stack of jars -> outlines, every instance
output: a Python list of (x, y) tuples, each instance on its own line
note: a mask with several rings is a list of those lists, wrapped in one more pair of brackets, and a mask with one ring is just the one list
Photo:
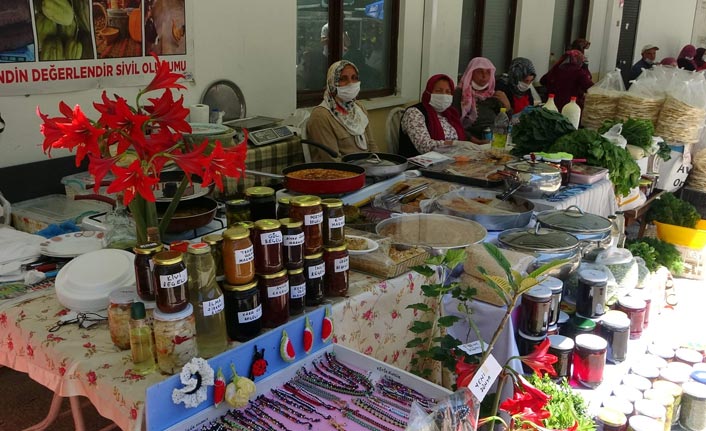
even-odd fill
[[(528, 355), (549, 336), (557, 335), (560, 312), (559, 308), (563, 287), (562, 281), (553, 277), (546, 277), (542, 282), (522, 295), (518, 327), (517, 342), (520, 355)], [(527, 368), (526, 372), (532, 371)]]

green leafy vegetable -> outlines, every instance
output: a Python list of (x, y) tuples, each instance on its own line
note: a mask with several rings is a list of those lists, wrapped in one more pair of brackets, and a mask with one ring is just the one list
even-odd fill
[(544, 426), (549, 429), (557, 429), (555, 430), (567, 429), (574, 425), (575, 421), (578, 421), (577, 431), (592, 431), (596, 428), (592, 418), (588, 411), (586, 403), (584, 399), (567, 384), (566, 379), (562, 379), (561, 383), (554, 383), (546, 373), (542, 378), (533, 373), (529, 381), (537, 388), (551, 397), (547, 406), (547, 410), (551, 413), (550, 417), (544, 420)]
[(626, 248), (631, 252), (633, 256), (638, 256), (642, 258), (645, 262), (645, 266), (651, 271), (655, 271), (659, 265), (657, 261), (658, 256), (656, 250), (652, 246), (645, 242), (640, 240), (628, 240), (626, 243)]
[[(599, 130), (600, 134), (606, 133), (610, 128), (619, 123), (623, 124), (621, 135), (626, 139), (628, 144), (633, 145), (648, 150), (652, 147), (652, 138), (654, 134), (654, 126), (651, 120), (629, 118), (623, 121), (618, 119), (605, 121)], [(660, 142), (657, 155), (665, 161), (671, 159), (671, 151), (668, 145), (664, 142)]]
[(654, 250), (654, 262), (658, 265), (664, 265), (673, 275), (678, 276), (684, 271), (684, 262), (681, 255), (674, 245), (655, 238), (644, 237), (639, 239), (629, 242), (628, 248), (633, 247), (637, 247), (633, 244), (643, 243), (650, 247)]
[(520, 116), (519, 123), (512, 128), (512, 140), (515, 148), (510, 152), (514, 155), (521, 156), (534, 152), (546, 151), (557, 139), (575, 129), (568, 119), (559, 113), (540, 108), (535, 108), (524, 113)]
[(692, 204), (676, 197), (674, 194), (668, 192), (662, 194), (659, 198), (653, 201), (647, 213), (646, 218), (648, 222), (655, 221), (668, 224), (691, 228), (695, 228), (697, 223), (701, 218), (700, 214)]

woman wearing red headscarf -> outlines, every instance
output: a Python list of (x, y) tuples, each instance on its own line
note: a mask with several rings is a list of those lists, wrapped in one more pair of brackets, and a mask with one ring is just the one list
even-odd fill
[(586, 91), (593, 85), (590, 73), (587, 68), (583, 67), (584, 61), (584, 56), (579, 50), (568, 50), (560, 59), (540, 80), (540, 83), (546, 87), (548, 93), (552, 93), (556, 96), (554, 100), (558, 109), (561, 110), (563, 106), (569, 102), (572, 96), (577, 97), (577, 102), (583, 109), (583, 103)]
[(411, 157), (431, 151), (441, 146), (452, 145), (454, 140), (465, 140), (465, 133), (461, 125), (459, 113), (452, 105), (454, 86), (453, 80), (448, 76), (441, 73), (430, 77), (422, 94), (420, 103), (407, 108), (402, 118), (400, 125), (399, 153), (406, 157)]

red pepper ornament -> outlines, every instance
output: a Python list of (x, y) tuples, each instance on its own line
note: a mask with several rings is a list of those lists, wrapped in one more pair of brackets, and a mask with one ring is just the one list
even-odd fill
[(216, 378), (214, 384), (214, 406), (218, 408), (225, 398), (226, 388), (226, 382), (221, 368), (219, 367)]
[(303, 334), (303, 338), (304, 352), (309, 355), (313, 347), (313, 342), (314, 336), (313, 329), (307, 315), (305, 319), (305, 326)]
[(282, 359), (286, 362), (291, 362), (295, 360), (296, 355), (293, 344), (290, 338), (285, 330), (282, 331), (282, 336), (280, 344), (280, 352)]
[(325, 315), (322, 321), (322, 342), (326, 343), (333, 338), (333, 331), (334, 327), (333, 322), (331, 315), (330, 308), (327, 307), (325, 310)]

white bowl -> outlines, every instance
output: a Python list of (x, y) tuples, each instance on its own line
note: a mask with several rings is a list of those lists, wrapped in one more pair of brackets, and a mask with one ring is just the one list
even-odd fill
[(371, 239), (360, 236), (352, 235), (346, 235), (346, 238), (361, 239), (366, 241), (367, 248), (363, 250), (356, 250), (348, 249), (349, 254), (354, 255), (369, 253), (378, 249), (379, 245), (377, 242)]

